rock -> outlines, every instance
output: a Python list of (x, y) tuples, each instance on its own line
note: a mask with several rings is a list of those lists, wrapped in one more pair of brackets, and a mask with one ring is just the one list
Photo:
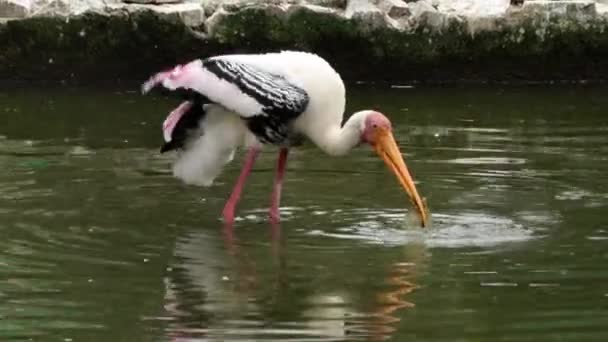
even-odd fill
[(175, 16), (179, 17), (183, 21), (186, 26), (193, 27), (197, 27), (203, 25), (205, 18), (204, 11), (201, 4), (193, 3), (186, 3), (182, 4), (171, 5), (155, 6), (153, 12), (158, 15), (170, 17)]
[(607, 13), (608, 13), (608, 0), (598, 0), (598, 2), (596, 4), (596, 10), (598, 14), (603, 15)]
[(437, 12), (437, 8), (433, 7), (431, 3), (425, 0), (418, 0), (420, 1), (409, 3), (408, 2), (408, 7), (410, 11), (412, 17), (419, 17), (425, 12)]
[(204, 11), (201, 5), (193, 3), (191, 4), (185, 4), (182, 6), (177, 8), (174, 6), (168, 8), (166, 13), (177, 12), (178, 15), (182, 20), (186, 26), (193, 27), (197, 27), (202, 26), (205, 20), (205, 16)]
[(177, 3), (184, 2), (183, 0), (122, 0), (122, 2), (127, 3), (149, 4), (173, 4)]
[(466, 21), (469, 33), (473, 37), (479, 32), (490, 32), (497, 29), (500, 22), (503, 20), (499, 17), (487, 16), (486, 17), (470, 18)]
[(251, 6), (257, 6), (262, 5), (264, 4), (259, 1), (237, 0), (231, 0), (227, 1), (222, 1), (221, 6), (221, 8), (229, 12), (236, 12), (246, 7)]
[(324, 6), (308, 4), (296, 4), (289, 7), (287, 11), (287, 15), (288, 17), (295, 13), (302, 10), (309, 11), (314, 13), (323, 14), (328, 14), (335, 15), (337, 18), (339, 15), (339, 8), (328, 7)]
[(382, 10), (371, 4), (371, 2), (367, 0), (350, 0), (347, 5), (344, 15), (345, 17), (356, 21), (362, 26), (362, 31), (367, 32), (389, 26), (388, 17)]
[(363, 26), (362, 28), (364, 32), (382, 28), (387, 27), (388, 22), (386, 16), (383, 12), (378, 9), (370, 11), (361, 11), (353, 13), (350, 18), (359, 22)]
[(451, 14), (477, 18), (491, 16), (504, 15), (510, 6), (510, 0), (439, 0), (437, 8), (440, 12)]
[[(33, 10), (30, 16), (69, 16), (77, 13), (72, 13), (71, 5), (69, 0), (53, 0), (49, 1), (41, 0), (35, 0), (35, 5)], [(77, 1), (76, 3), (77, 7), (79, 5)]]
[(29, 16), (43, 16), (52, 17), (56, 16), (61, 17), (73, 16), (82, 14), (86, 12), (102, 12), (105, 8), (107, 4), (118, 3), (118, 0), (111, 0), (107, 1), (101, 0), (33, 0), (32, 10)]
[(597, 13), (595, 1), (591, 0), (529, 0), (524, 2), (522, 9), (523, 14), (537, 14), (545, 16), (567, 16), (571, 18), (585, 18), (594, 17)]
[(264, 35), (261, 39), (277, 38), (276, 33), (272, 30), (286, 19), (287, 15), (287, 7), (261, 3), (255, 6), (247, 6), (238, 9), (233, 7), (220, 7), (205, 23), (205, 29), (209, 36), (219, 40), (221, 42), (233, 41), (238, 37), (245, 35)]
[(419, 1), (408, 4), (411, 14), (410, 18), (413, 26), (421, 27), (426, 27), (434, 29), (441, 29), (446, 24), (447, 16), (446, 14), (440, 12), (432, 5), (430, 1), (424, 0)]
[(30, 12), (31, 6), (31, 0), (0, 0), (0, 18), (23, 18), (28, 16)]
[(388, 15), (391, 18), (396, 19), (411, 15), (411, 13), (408, 4), (401, 0), (383, 0), (378, 3), (378, 8)]
[(307, 0), (302, 2), (301, 6), (302, 5), (311, 5), (330, 8), (337, 9), (346, 9), (347, 5), (347, 0)]
[[(608, 0), (549, 1), (526, 0), (522, 6), (511, 6), (509, 0), (182, 0), (0, 0), (0, 23), (10, 18), (13, 22), (0, 26), (0, 78), (68, 77), (72, 74), (114, 78), (118, 75), (138, 75), (175, 62), (176, 59), (225, 53), (233, 51), (256, 52), (284, 49), (297, 49), (316, 52), (331, 59), (351, 81), (358, 78), (445, 78), (445, 66), (456, 79), (472, 70), (479, 76), (516, 77), (533, 74), (541, 78), (559, 76), (567, 65), (566, 74), (576, 78), (586, 77), (608, 79), (608, 54)], [(544, 61), (543, 68), (538, 68), (538, 60)], [(508, 64), (500, 59), (508, 56)]]
[(352, 17), (356, 14), (358, 14), (381, 11), (370, 2), (371, 1), (365, 0), (350, 0), (347, 4), (345, 11), (345, 15), (348, 19)]
[(212, 37), (216, 36), (218, 24), (219, 26), (224, 19), (230, 14), (224, 9), (219, 7), (204, 23), (205, 30), (210, 37)]
[(117, 4), (107, 6), (107, 10), (110, 14), (115, 13), (123, 13), (134, 14), (142, 12), (150, 12), (161, 18), (172, 21), (182, 22), (189, 27), (197, 27), (202, 26), (205, 20), (205, 16), (203, 8), (201, 4), (197, 2), (185, 2), (183, 3), (155, 5), (145, 4)]
[(437, 11), (425, 11), (418, 17), (419, 25), (427, 26), (430, 28), (437, 30), (441, 30), (447, 23), (448, 19), (448, 15), (444, 13)]
[(274, 6), (286, 8), (289, 5), (294, 4), (302, 2), (297, 0), (226, 0), (222, 1), (218, 1), (220, 6), (229, 12), (235, 12), (245, 8), (259, 6), (257, 7)]
[(223, 1), (221, 0), (202, 0), (202, 5), (206, 16), (208, 17), (212, 16), (215, 12), (220, 6)]

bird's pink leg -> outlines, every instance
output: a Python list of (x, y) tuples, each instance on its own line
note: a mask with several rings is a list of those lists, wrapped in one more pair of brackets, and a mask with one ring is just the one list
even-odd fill
[(240, 199), (243, 188), (258, 155), (261, 149), (257, 147), (251, 147), (248, 151), (240, 174), (235, 185), (231, 194), (225, 205), (223, 210), (223, 214), (224, 222), (231, 224), (234, 222), (234, 216), (236, 207)]
[(281, 194), (282, 186), (286, 165), (288, 153), (289, 152), (288, 148), (281, 148), (280, 151), (277, 166), (274, 182), (271, 198), (271, 205), (269, 215), (271, 222), (276, 223), (280, 222), (280, 216), (279, 209)]

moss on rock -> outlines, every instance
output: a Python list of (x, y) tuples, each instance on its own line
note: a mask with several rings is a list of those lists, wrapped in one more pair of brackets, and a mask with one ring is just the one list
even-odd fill
[(286, 10), (277, 6), (254, 6), (227, 13), (219, 20), (211, 37), (203, 38), (179, 21), (162, 19), (151, 11), (116, 15), (86, 14), (68, 19), (39, 17), (6, 22), (0, 26), (0, 79), (140, 79), (161, 68), (195, 58), (230, 52), (256, 52), (285, 49), (310, 50), (329, 59), (346, 79), (355, 80), (365, 79), (441, 81), (462, 79), (491, 80), (608, 79), (608, 40), (606, 19), (581, 20), (572, 16), (550, 17), (531, 16), (518, 18), (516, 25), (503, 18), (494, 19), (490, 29), (472, 31), (470, 23), (455, 17), (447, 17), (441, 27), (432, 27), (422, 22), (407, 31), (369, 25), (361, 19), (347, 19), (335, 13), (314, 10), (304, 6), (293, 6)]
[(94, 78), (113, 79), (141, 77), (160, 65), (169, 65), (197, 57), (203, 54), (211, 54), (221, 50), (221, 46), (211, 41), (203, 41), (182, 24), (160, 19), (149, 11), (133, 15), (109, 16), (94, 14), (87, 14), (69, 19), (61, 18), (40, 17), (8, 22), (0, 27), (0, 75), (1, 79), (90, 79)]

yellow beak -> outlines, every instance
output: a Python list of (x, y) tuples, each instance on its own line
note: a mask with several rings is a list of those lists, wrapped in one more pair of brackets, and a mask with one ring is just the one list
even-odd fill
[(421, 199), (418, 193), (413, 180), (407, 168), (401, 153), (393, 136), (389, 130), (377, 131), (376, 142), (373, 146), (377, 154), (383, 159), (387, 166), (395, 175), (402, 186), (409, 196), (420, 217), (422, 227), (428, 226), (428, 214), (427, 209), (424, 203)]

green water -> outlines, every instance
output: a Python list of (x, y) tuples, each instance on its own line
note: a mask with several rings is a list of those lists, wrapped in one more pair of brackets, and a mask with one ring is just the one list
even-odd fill
[(392, 119), (407, 162), (433, 213), (433, 229), (423, 231), (408, 226), (407, 200), (394, 179), (368, 148), (360, 148), (344, 158), (329, 158), (308, 144), (290, 154), (282, 204), (283, 224), (274, 228), (265, 221), (276, 151), (264, 151), (245, 190), (237, 224), (232, 230), (222, 226), (219, 216), (240, 164), (234, 161), (211, 188), (187, 187), (170, 176), (170, 156), (157, 154), (161, 141), (160, 123), (176, 100), (140, 96), (135, 92), (100, 89), (3, 89), (0, 97), (0, 341), (439, 341), (608, 341), (608, 155), (608, 88), (521, 88), (373, 89), (361, 87), (350, 90), (349, 109), (379, 108)]

